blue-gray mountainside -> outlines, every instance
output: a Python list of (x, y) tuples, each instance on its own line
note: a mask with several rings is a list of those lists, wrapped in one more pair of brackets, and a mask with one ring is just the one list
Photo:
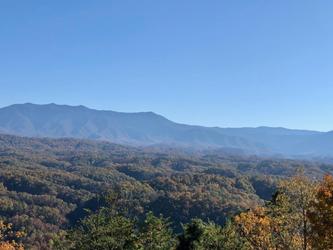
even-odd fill
[(67, 137), (93, 139), (110, 141), (116, 143), (139, 146), (164, 146), (183, 147), (197, 149), (218, 149), (258, 155), (274, 155), (302, 157), (333, 157), (333, 132), (323, 132), (264, 127), (252, 128), (226, 128), (194, 126), (176, 123), (152, 112), (128, 113), (90, 109), (83, 106), (73, 106), (52, 104), (40, 105), (27, 103), (25, 104), (17, 104), (6, 107), (0, 109), (0, 133), (37, 137), (49, 137), (56, 138)]

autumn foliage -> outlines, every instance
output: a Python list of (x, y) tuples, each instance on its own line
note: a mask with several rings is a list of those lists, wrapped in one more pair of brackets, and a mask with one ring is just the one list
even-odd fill
[(17, 243), (15, 240), (23, 236), (24, 234), (21, 232), (14, 232), (12, 229), (12, 224), (6, 224), (4, 221), (0, 220), (0, 250), (22, 250), (24, 249), (22, 244)]
[(235, 221), (239, 235), (245, 239), (247, 245), (246, 249), (282, 249), (299, 250), (316, 249), (333, 249), (333, 177), (329, 175), (324, 176), (323, 180), (319, 183), (314, 181), (303, 175), (299, 175), (292, 178), (281, 181), (279, 188), (272, 200), (263, 207), (258, 207), (242, 213), (235, 217)]
[[(108, 143), (66, 139), (61, 140), (24, 138), (0, 135), (0, 249), (36, 249), (40, 250), (57, 249), (157, 249), (202, 250), (207, 249), (254, 250), (282, 250), (333, 249), (333, 176), (327, 175), (322, 179), (325, 173), (333, 174), (333, 165), (316, 162), (276, 159), (260, 159), (256, 157), (229, 156), (218, 153), (190, 155), (171, 152), (135, 149)], [(304, 171), (295, 175), (295, 170), (301, 165)], [(18, 232), (25, 231), (24, 235)]]
[(316, 199), (312, 202), (313, 210), (309, 216), (312, 228), (312, 243), (315, 249), (333, 249), (333, 177), (330, 175), (326, 175), (323, 180), (320, 184), (317, 190), (316, 195)]

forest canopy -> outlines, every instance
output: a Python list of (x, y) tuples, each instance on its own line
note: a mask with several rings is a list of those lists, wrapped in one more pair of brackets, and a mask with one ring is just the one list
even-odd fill
[(15, 250), (23, 246), (27, 249), (83, 249), (88, 246), (97, 249), (141, 249), (332, 249), (332, 225), (327, 216), (333, 211), (331, 199), (332, 187), (332, 166), (325, 163), (283, 159), (265, 159), (252, 156), (231, 155), (214, 152), (191, 152), (127, 147), (105, 142), (69, 139), (39, 139), (0, 135), (0, 218), (5, 228), (10, 225), (10, 230), (5, 230), (1, 239), (1, 244), (12, 244)]

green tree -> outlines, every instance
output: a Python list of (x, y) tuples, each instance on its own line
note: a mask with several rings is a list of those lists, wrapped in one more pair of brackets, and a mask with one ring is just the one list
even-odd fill
[(243, 244), (238, 235), (233, 225), (229, 221), (224, 228), (211, 222), (206, 223), (199, 219), (193, 219), (191, 222), (183, 226), (183, 234), (179, 236), (179, 244), (177, 249), (182, 250), (194, 250), (217, 249), (215, 250), (224, 249), (243, 249)]
[(136, 240), (137, 240), (134, 229), (134, 224), (133, 220), (124, 217), (114, 213), (108, 209), (104, 208), (95, 214), (89, 216), (83, 220), (80, 225), (69, 234), (69, 238), (72, 242), (71, 249), (90, 250), (92, 249), (97, 250), (103, 250), (108, 249), (112, 250), (135, 249), (136, 247)]
[(149, 212), (146, 216), (143, 227), (140, 230), (138, 239), (139, 239), (140, 248), (147, 250), (164, 250), (175, 249), (176, 241), (172, 232), (170, 228), (170, 222), (166, 219), (161, 216), (159, 217), (154, 216), (152, 212)]
[(305, 250), (310, 249), (309, 241), (311, 229), (309, 219), (309, 214), (312, 208), (312, 203), (315, 198), (316, 183), (307, 177), (302, 172), (291, 178), (282, 181), (279, 186), (278, 202), (277, 202), (275, 207), (280, 207), (280, 211), (285, 211), (279, 215), (273, 214), (275, 219), (275, 224), (279, 226), (282, 233), (278, 236), (284, 235), (284, 238), (289, 240), (284, 242), (284, 249), (288, 249), (287, 246), (289, 246), (293, 249), (300, 249)]

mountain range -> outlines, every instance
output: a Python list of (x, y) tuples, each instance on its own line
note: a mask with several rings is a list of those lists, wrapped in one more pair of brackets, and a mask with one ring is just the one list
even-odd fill
[(34, 137), (46, 137), (57, 138), (68, 137), (110, 141), (116, 143), (137, 146), (162, 146), (183, 147), (197, 149), (209, 149), (234, 150), (241, 153), (261, 155), (276, 155), (292, 157), (333, 157), (333, 132), (323, 132), (303, 130), (295, 130), (283, 128), (262, 127), (252, 128), (227, 128), (196, 126), (176, 123), (160, 115), (150, 112), (126, 113), (91, 109), (84, 106), (73, 106), (52, 104), (40, 105), (27, 103), (25, 104), (15, 104), (0, 109), (0, 133)]

